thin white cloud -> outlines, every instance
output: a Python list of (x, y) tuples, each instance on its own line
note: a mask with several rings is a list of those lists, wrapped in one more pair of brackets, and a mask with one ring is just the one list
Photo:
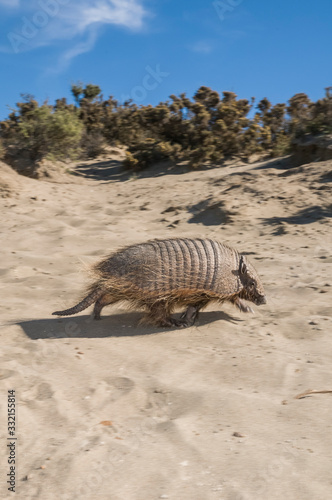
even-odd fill
[[(61, 44), (62, 47), (70, 42), (70, 48), (64, 51), (62, 57), (63, 61), (62, 68), (66, 67), (74, 57), (92, 50), (97, 38), (97, 32), (104, 25), (113, 25), (136, 31), (140, 30), (143, 26), (147, 13), (142, 4), (142, 0), (34, 0), (24, 3), (19, 0), (0, 0), (0, 5), (15, 4), (20, 7), (14, 11), (7, 11), (15, 14), (15, 18), (10, 24), (15, 27), (6, 35), (9, 41), (8, 48), (11, 46), (13, 52), (20, 52), (30, 50), (43, 46)], [(7, 52), (6, 48), (1, 46), (0, 51)]]
[(0, 0), (0, 6), (10, 7), (15, 8), (19, 6), (20, 2), (20, 0)]
[[(121, 25), (131, 29), (138, 29), (142, 27), (145, 11), (142, 6), (135, 0), (114, 0), (110, 1), (104, 0), (98, 2), (92, 6), (85, 6), (81, 11), (81, 28), (83, 29), (92, 24), (97, 23)], [(91, 1), (86, 3), (91, 4)]]
[(88, 35), (86, 40), (75, 44), (75, 45), (63, 53), (58, 60), (58, 63), (50, 68), (46, 69), (45, 76), (49, 76), (61, 73), (70, 66), (71, 61), (76, 57), (93, 49), (95, 42), (97, 38), (97, 31), (92, 29), (91, 29)]
[(202, 41), (198, 41), (190, 46), (189, 49), (197, 53), (204, 54), (208, 54), (212, 52), (213, 48), (213, 46), (209, 42), (201, 40)]

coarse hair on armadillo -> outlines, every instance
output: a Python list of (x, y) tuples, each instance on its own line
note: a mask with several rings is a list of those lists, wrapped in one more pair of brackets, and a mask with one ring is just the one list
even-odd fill
[[(251, 311), (250, 307), (245, 304), (242, 299), (246, 299), (258, 304), (265, 303), (264, 290), (256, 271), (244, 255), (240, 255), (238, 251), (226, 245), (210, 239), (169, 238), (165, 240), (153, 240), (143, 243), (125, 247), (113, 253), (94, 265), (91, 270), (93, 281), (87, 290), (86, 295), (80, 303), (69, 309), (52, 313), (60, 316), (76, 314), (95, 303), (94, 312), (95, 319), (100, 319), (100, 312), (104, 306), (124, 300), (133, 307), (144, 307), (148, 313), (145, 318), (145, 322), (157, 324), (161, 326), (187, 326), (195, 321), (198, 311), (213, 301), (223, 302), (227, 300), (235, 304), (241, 310), (245, 312)], [(179, 320), (170, 317), (171, 312), (178, 306), (187, 306), (186, 310)]]

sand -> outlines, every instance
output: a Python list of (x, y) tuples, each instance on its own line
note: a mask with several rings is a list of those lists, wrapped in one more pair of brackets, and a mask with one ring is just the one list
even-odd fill
[[(121, 171), (121, 156), (113, 155), (71, 167), (72, 172), (38, 180), (23, 178), (1, 163), (0, 203), (1, 209), (1, 362), (0, 366), (1, 410), (1, 467), (0, 498), (14, 498), (5, 485), (7, 470), (7, 390), (16, 390), (17, 426), (16, 499), (182, 500), (320, 500), (332, 498), (332, 393), (315, 393), (296, 399), (297, 395), (309, 390), (332, 390), (331, 263), (331, 160), (293, 168), (288, 158), (251, 164), (230, 161), (226, 166), (191, 172), (184, 167), (153, 169), (137, 176)], [(74, 305), (85, 284), (84, 267), (123, 245), (170, 236), (213, 237), (247, 253), (258, 270), (266, 289), (268, 305), (255, 308), (255, 315), (241, 313), (231, 305), (213, 306), (201, 313), (198, 324), (185, 330), (137, 326), (142, 313), (113, 306), (103, 309), (104, 319), (96, 323), (90, 318), (91, 308), (76, 316), (59, 319), (50, 313)]]

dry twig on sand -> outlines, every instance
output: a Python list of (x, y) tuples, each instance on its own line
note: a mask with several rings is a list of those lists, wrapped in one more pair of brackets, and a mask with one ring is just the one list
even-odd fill
[(308, 389), (308, 390), (295, 396), (294, 399), (300, 399), (312, 394), (319, 394), (332, 393), (332, 390), (314, 390)]

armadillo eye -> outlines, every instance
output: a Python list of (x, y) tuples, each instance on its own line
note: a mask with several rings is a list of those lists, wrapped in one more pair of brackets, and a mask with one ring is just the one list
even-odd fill
[(254, 287), (255, 286), (255, 282), (253, 281), (251, 281), (250, 284), (251, 287)]

